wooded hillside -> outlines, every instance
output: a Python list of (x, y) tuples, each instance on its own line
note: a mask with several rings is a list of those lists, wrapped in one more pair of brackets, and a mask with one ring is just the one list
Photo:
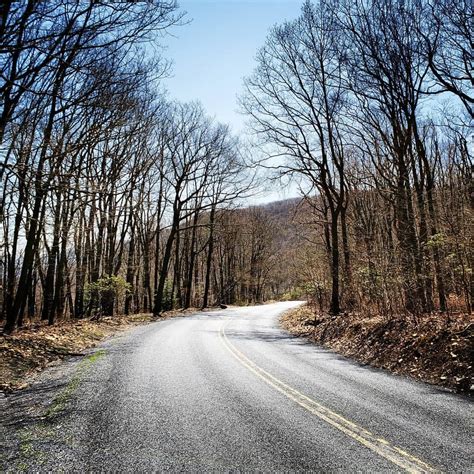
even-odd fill
[(473, 107), (472, 3), (452, 0), (403, 2), (384, 0), (336, 2), (322, 0), (314, 2), (305, 1), (299, 18), (274, 27), (257, 56), (257, 69), (246, 81), (242, 107), (250, 117), (254, 134), (264, 154), (258, 163), (285, 177), (298, 179), (313, 210), (312, 239), (316, 244), (304, 262), (312, 295), (322, 309), (334, 314), (357, 309), (370, 309), (384, 315), (396, 313), (415, 314), (452, 310), (471, 312), (473, 303), (473, 256), (472, 223), (474, 199), (472, 152)]
[[(474, 207), (472, 172), (472, 4), (449, 0), (439, 2), (375, 0), (363, 2), (305, 1), (298, 19), (275, 26), (258, 54), (256, 71), (246, 80), (241, 105), (251, 120), (252, 146), (232, 134), (228, 127), (208, 117), (201, 104), (173, 102), (160, 92), (160, 80), (170, 69), (159, 48), (160, 36), (185, 22), (175, 1), (124, 3), (7, 2), (1, 13), (0, 140), (2, 155), (0, 294), (0, 314), (8, 333), (30, 320), (54, 321), (123, 313), (152, 312), (157, 316), (171, 308), (205, 307), (218, 304), (259, 302), (275, 298), (311, 298), (321, 310), (336, 314), (362, 309), (385, 315), (473, 310), (472, 212)], [(256, 189), (255, 165), (275, 169), (278, 175), (298, 180), (304, 199), (250, 208), (248, 199)]]

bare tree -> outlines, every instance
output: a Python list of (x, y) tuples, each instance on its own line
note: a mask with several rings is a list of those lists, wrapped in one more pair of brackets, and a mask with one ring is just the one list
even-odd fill
[(301, 16), (296, 20), (274, 28), (270, 34), (265, 45), (258, 54), (258, 66), (253, 76), (247, 79), (245, 87), (246, 93), (242, 101), (244, 109), (252, 118), (255, 131), (264, 143), (270, 144), (269, 157), (285, 156), (290, 160), (280, 166), (282, 174), (298, 174), (304, 176), (313, 188), (324, 196), (330, 212), (332, 293), (330, 311), (335, 314), (340, 313), (340, 241), (339, 226), (341, 217), (347, 205), (347, 195), (344, 174), (345, 163), (342, 127), (345, 103), (345, 95), (341, 57), (342, 53), (340, 30), (334, 12), (329, 4), (322, 2), (315, 4), (305, 1)]

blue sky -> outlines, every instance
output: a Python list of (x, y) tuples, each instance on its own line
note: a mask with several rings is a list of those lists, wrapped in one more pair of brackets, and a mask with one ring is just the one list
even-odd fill
[[(174, 62), (171, 77), (165, 80), (164, 85), (172, 98), (182, 101), (200, 100), (208, 113), (219, 121), (230, 125), (234, 134), (244, 133), (246, 118), (238, 113), (237, 96), (241, 93), (243, 78), (251, 73), (255, 66), (255, 56), (257, 51), (264, 43), (270, 28), (274, 25), (295, 18), (299, 15), (303, 0), (180, 0), (181, 9), (187, 12), (190, 24), (174, 29), (173, 36), (164, 38), (163, 43), (166, 47), (163, 55)], [(264, 180), (259, 192), (250, 199), (253, 204), (257, 204), (294, 197), (299, 194), (295, 183), (283, 186), (272, 181)]]
[(259, 47), (263, 45), (269, 29), (273, 24), (297, 17), (303, 0), (183, 0), (179, 2), (182, 9), (188, 12), (191, 23), (174, 30), (175, 37), (167, 37), (164, 42), (168, 46), (163, 54), (174, 62), (172, 76), (164, 82), (172, 98), (184, 101), (197, 100), (201, 101), (208, 113), (220, 121), (230, 124), (234, 132), (240, 132), (246, 119), (237, 113), (236, 97), (241, 91), (243, 77), (251, 73), (255, 65), (254, 58)]

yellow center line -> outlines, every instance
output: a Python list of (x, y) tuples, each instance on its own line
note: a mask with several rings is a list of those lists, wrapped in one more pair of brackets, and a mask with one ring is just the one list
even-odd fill
[(283, 382), (253, 362), (234, 346), (229, 340), (226, 334), (224, 324), (221, 328), (219, 334), (224, 345), (239, 362), (256, 375), (278, 391), (308, 411), (344, 433), (384, 458), (390, 461), (404, 470), (411, 473), (419, 473), (436, 472), (436, 470), (428, 464), (403, 450), (390, 444), (387, 440), (376, 436), (369, 431), (319, 403)]

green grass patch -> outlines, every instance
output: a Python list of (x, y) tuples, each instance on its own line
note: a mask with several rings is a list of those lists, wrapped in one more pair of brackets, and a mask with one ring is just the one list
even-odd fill
[(48, 429), (42, 424), (36, 426), (22, 429), (19, 433), (19, 458), (17, 466), (18, 471), (24, 472), (28, 470), (28, 462), (33, 462), (41, 464), (45, 462), (45, 453), (39, 449), (35, 448), (33, 443), (44, 439), (51, 435), (52, 431)]
[(71, 398), (78, 388), (85, 372), (90, 366), (105, 355), (106, 351), (101, 349), (86, 357), (81, 361), (77, 370), (74, 376), (64, 389), (57, 395), (48, 409), (45, 414), (46, 418), (51, 418), (63, 411)]
[[(42, 445), (47, 442), (58, 442), (57, 436), (62, 437), (66, 434), (57, 428), (61, 425), (55, 425), (53, 418), (63, 412), (69, 402), (78, 388), (86, 372), (93, 364), (106, 355), (106, 350), (100, 349), (85, 357), (80, 361), (72, 378), (69, 382), (56, 396), (44, 414), (42, 420), (31, 425), (19, 429), (16, 434), (18, 442), (18, 448), (16, 461), (15, 472), (28, 472), (32, 470), (32, 466), (39, 466), (43, 465), (47, 458), (47, 453), (43, 450)], [(62, 441), (72, 446), (73, 442), (72, 436)], [(0, 472), (3, 472), (1, 466)]]
[(92, 363), (96, 361), (100, 358), (104, 356), (106, 354), (105, 350), (101, 349), (86, 357), (85, 360)]

